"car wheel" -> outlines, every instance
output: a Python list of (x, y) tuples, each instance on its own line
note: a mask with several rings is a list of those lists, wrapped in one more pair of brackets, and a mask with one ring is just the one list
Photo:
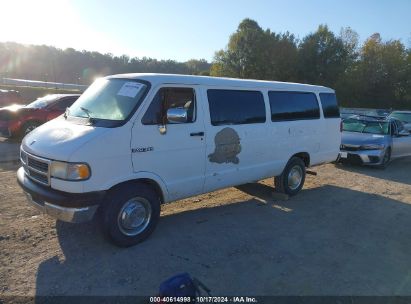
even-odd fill
[(390, 161), (391, 157), (391, 149), (392, 148), (388, 147), (385, 152), (383, 157), (382, 162), (380, 166), (381, 168), (385, 169), (388, 165)]
[(30, 122), (25, 123), (22, 129), (23, 132), (22, 133), (23, 136), (27, 135), (29, 133), (39, 126), (40, 126), (40, 123), (32, 121), (28, 121)]
[(296, 195), (303, 187), (305, 180), (306, 173), (304, 161), (298, 157), (294, 157), (289, 160), (286, 166), (281, 175), (274, 178), (274, 180), (276, 191), (287, 194), (291, 196)]
[(103, 230), (105, 234), (111, 242), (120, 247), (127, 247), (132, 246), (145, 240), (154, 230), (158, 222), (160, 215), (160, 198), (154, 189), (148, 185), (140, 183), (129, 183), (119, 187), (110, 193), (103, 206), (102, 218)]

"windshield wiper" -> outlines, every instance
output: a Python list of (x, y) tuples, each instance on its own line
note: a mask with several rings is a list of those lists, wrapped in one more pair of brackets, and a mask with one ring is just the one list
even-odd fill
[(92, 116), (91, 115), (92, 112), (88, 109), (83, 107), (80, 107), (81, 110), (85, 113), (86, 113), (89, 123), (93, 123), (93, 121), (94, 121)]

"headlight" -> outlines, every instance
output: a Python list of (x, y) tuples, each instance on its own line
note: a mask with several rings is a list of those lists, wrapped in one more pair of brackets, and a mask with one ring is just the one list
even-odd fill
[(360, 150), (382, 150), (386, 147), (384, 145), (372, 144), (368, 145), (364, 145), (360, 147)]
[(51, 166), (50, 175), (53, 177), (65, 180), (73, 180), (71, 181), (80, 180), (84, 180), (89, 178), (91, 174), (90, 173), (90, 169), (88, 165), (83, 163), (69, 163), (57, 161), (52, 161)]

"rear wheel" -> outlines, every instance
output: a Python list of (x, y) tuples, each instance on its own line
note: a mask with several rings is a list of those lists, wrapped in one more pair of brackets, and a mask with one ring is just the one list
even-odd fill
[(301, 158), (297, 157), (292, 157), (287, 164), (281, 175), (274, 178), (274, 180), (276, 191), (287, 194), (291, 196), (296, 195), (302, 188), (304, 184), (306, 175), (305, 164)]
[(154, 230), (158, 222), (160, 214), (160, 198), (154, 189), (148, 185), (140, 183), (136, 184), (130, 183), (121, 186), (110, 193), (108, 198), (105, 203), (102, 216), (103, 230), (105, 234), (115, 245), (123, 247), (128, 247), (144, 241)]

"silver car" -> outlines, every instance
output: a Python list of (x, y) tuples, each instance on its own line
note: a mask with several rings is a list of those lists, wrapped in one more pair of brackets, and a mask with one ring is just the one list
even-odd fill
[(388, 118), (392, 118), (400, 120), (404, 125), (404, 127), (407, 131), (411, 132), (411, 111), (393, 111), (388, 117)]
[(405, 130), (401, 121), (393, 118), (387, 118), (383, 119), (379, 118), (363, 116), (352, 116), (342, 121), (343, 126), (342, 141), (340, 149), (339, 160), (343, 161), (347, 160), (354, 163), (379, 166), (385, 168), (391, 159), (411, 155), (411, 134)]

